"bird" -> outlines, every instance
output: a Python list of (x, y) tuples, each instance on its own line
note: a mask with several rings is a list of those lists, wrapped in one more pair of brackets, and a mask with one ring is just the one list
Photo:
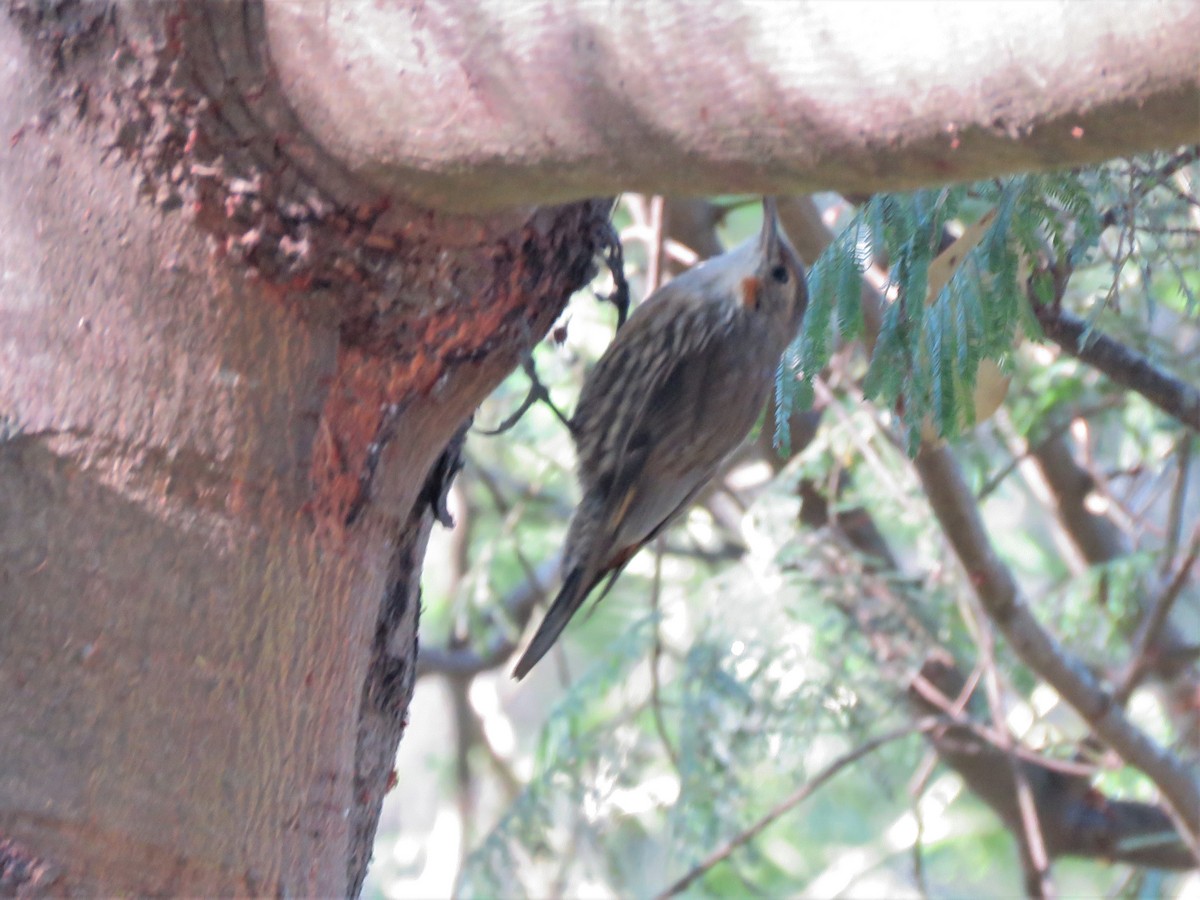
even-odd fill
[(662, 286), (635, 309), (586, 378), (570, 425), (575, 444), (581, 499), (569, 526), (563, 554), (561, 588), (513, 670), (513, 678), (521, 680), (553, 645), (588, 596), (607, 577), (599, 602), (633, 556), (684, 511), (753, 427), (774, 384), (782, 354), (799, 330), (808, 301), (804, 266), (779, 223), (776, 201), (769, 197), (763, 199), (764, 217), (760, 233), (728, 252), (699, 263)]

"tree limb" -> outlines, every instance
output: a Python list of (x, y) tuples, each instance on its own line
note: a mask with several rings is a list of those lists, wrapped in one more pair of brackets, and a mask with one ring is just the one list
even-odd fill
[(1022, 4), (1019, 16), (1006, 3), (876, 5), (865, 28), (860, 7), (842, 3), (725, 3), (707, 6), (702, 14), (680, 0), (609, 4), (564, 1), (552, 9), (502, 0), (434, 0), (416, 7), (366, 1), (341, 3), (335, 17), (321, 4), (265, 0), (271, 55), (293, 107), (315, 138), (355, 172), (402, 197), (435, 207), (472, 211), (633, 191), (690, 196), (727, 192), (796, 193), (832, 188), (855, 195), (1085, 163), (1195, 142), (1200, 135), (1194, 111), (1200, 103), (1200, 7), (1186, 0), (1154, 4), (1131, 16), (1125, 3), (1091, 3), (1085, 16), (1061, 0)]
[(1200, 820), (1200, 791), (1185, 766), (1136, 727), (1083, 665), (1072, 657), (1035, 619), (1008, 568), (997, 557), (959, 465), (947, 448), (925, 445), (914, 462), (932, 509), (987, 612), (1025, 663), (1052, 686), (1127, 763), (1141, 770), (1158, 785), (1165, 803), (1174, 808), (1193, 836)]
[(1192, 429), (1200, 430), (1200, 391), (1156, 366), (1150, 360), (1116, 340), (1088, 327), (1085, 321), (1060, 308), (1035, 302), (1031, 305), (1045, 334), (1066, 352), (1103, 373), (1113, 381), (1141, 395), (1158, 408)]
[(920, 714), (951, 714), (961, 721), (927, 734), (942, 760), (962, 776), (970, 790), (982, 799), (1017, 834), (1022, 827), (1015, 772), (1016, 767), (1030, 786), (1048, 852), (1053, 858), (1066, 855), (1177, 870), (1193, 868), (1195, 861), (1173, 833), (1171, 822), (1161, 809), (1150, 804), (1112, 799), (1091, 788), (1091, 775), (1059, 766), (1024, 752), (1010, 764), (1010, 753), (994, 741), (993, 737), (959, 716), (950, 706), (966, 681), (953, 663), (935, 656), (928, 659), (909, 688), (909, 698)]

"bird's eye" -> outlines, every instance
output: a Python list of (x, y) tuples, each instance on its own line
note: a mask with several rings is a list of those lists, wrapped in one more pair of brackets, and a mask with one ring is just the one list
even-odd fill
[(787, 283), (789, 279), (789, 273), (787, 268), (782, 265), (777, 265), (771, 269), (770, 274), (771, 278), (778, 283), (783, 284)]

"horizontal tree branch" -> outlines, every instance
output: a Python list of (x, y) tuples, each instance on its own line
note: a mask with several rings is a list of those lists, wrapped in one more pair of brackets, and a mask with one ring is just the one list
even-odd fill
[(431, 206), (468, 211), (607, 195), (627, 190), (690, 196), (737, 191), (788, 194), (832, 188), (852, 195), (1092, 162), (1200, 141), (1200, 70), (1200, 5), (1184, 0), (1140, 6), (1134, 15), (1125, 2), (1094, 2), (1082, 7), (1060, 0), (1021, 3), (1019, 15), (1005, 2), (875, 4), (867, 16), (859, 4), (726, 2), (698, 8), (686, 0), (515, 4), (508, 0), (432, 0), (418, 5), (346, 2), (332, 16), (324, 3), (264, 0), (272, 61), (297, 114), (320, 144), (354, 171), (397, 194)]

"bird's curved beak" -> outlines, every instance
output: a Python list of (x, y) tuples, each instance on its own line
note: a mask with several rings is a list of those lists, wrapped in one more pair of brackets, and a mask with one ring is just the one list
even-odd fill
[(777, 206), (775, 198), (764, 196), (763, 201), (763, 207), (764, 215), (762, 229), (760, 236), (760, 246), (765, 259), (775, 259), (778, 255), (780, 228)]
[(759, 241), (764, 260), (769, 260), (774, 264), (782, 262), (789, 268), (797, 281), (794, 300), (791, 306), (791, 314), (796, 324), (800, 322), (806, 310), (808, 299), (805, 268), (801, 259), (790, 242), (779, 219), (776, 197), (765, 197), (763, 199), (764, 218)]

